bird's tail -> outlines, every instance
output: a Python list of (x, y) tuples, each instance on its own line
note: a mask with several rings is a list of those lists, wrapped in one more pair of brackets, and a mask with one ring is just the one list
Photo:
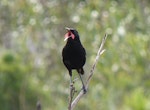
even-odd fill
[(77, 68), (77, 72), (83, 75), (84, 73), (84, 69), (82, 68), (78, 69)]

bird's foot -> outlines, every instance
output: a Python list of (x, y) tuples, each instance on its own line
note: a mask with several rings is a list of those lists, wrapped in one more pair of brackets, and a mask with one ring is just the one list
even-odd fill
[(86, 94), (87, 90), (84, 85), (82, 88), (82, 89), (84, 93), (85, 94)]

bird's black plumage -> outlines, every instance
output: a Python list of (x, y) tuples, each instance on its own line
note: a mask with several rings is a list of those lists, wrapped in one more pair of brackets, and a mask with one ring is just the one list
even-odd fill
[[(77, 30), (71, 28), (67, 28), (68, 32), (67, 35), (68, 37), (66, 45), (64, 47), (62, 52), (63, 62), (67, 69), (68, 69), (70, 77), (72, 77), (72, 69), (76, 69), (80, 76), (82, 74), (82, 75), (84, 74), (84, 70), (83, 67), (86, 61), (86, 52), (80, 41), (80, 38), (78, 33)], [(83, 85), (84, 86), (81, 76), (80, 77)]]

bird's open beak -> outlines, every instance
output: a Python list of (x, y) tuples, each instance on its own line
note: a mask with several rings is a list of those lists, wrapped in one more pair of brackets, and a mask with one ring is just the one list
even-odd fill
[(64, 28), (68, 31), (65, 35), (65, 39), (63, 40), (66, 41), (70, 36), (71, 38), (71, 33), (70, 35), (68, 34), (72, 32), (70, 30), (72, 29), (68, 27), (66, 27)]
[(68, 37), (65, 37), (64, 41), (65, 41), (70, 37), (66, 36)]

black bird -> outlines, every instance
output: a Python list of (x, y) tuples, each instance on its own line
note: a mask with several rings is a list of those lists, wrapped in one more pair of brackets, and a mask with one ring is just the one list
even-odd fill
[(67, 42), (62, 51), (63, 62), (67, 69), (68, 69), (70, 77), (70, 83), (72, 83), (72, 69), (78, 70), (77, 71), (80, 77), (83, 87), (84, 92), (86, 92), (86, 89), (83, 81), (81, 75), (85, 74), (84, 73), (84, 71), (83, 67), (86, 61), (86, 52), (80, 41), (80, 38), (78, 33), (76, 29), (75, 31), (75, 29), (66, 27), (67, 31), (66, 35), (65, 33), (65, 37), (64, 41), (68, 40), (67, 41)]

